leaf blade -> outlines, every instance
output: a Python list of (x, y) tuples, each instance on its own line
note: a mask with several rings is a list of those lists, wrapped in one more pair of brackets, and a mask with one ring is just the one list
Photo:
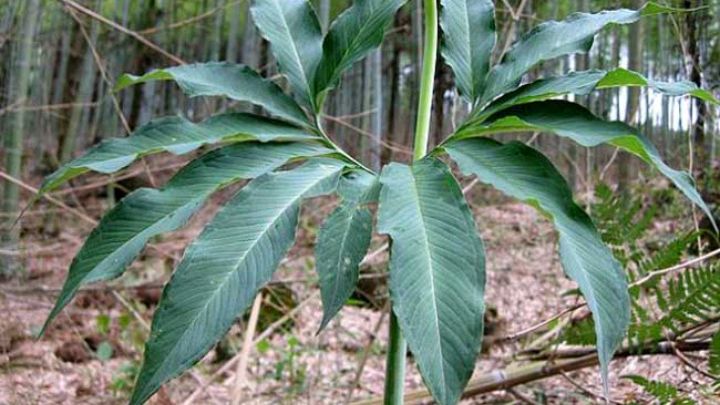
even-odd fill
[(373, 193), (377, 187), (376, 177), (365, 172), (356, 172), (341, 180), (338, 190), (343, 199), (341, 203), (324, 222), (319, 232), (316, 250), (316, 263), (323, 306), (323, 317), (318, 331), (322, 331), (350, 297), (354, 291), (359, 277), (359, 267), (369, 247), (372, 234), (372, 215), (366, 203), (374, 199)]
[(247, 66), (222, 62), (210, 62), (185, 65), (155, 70), (140, 76), (124, 74), (116, 82), (115, 90), (118, 91), (132, 85), (158, 80), (174, 80), (189, 97), (206, 96), (220, 96), (230, 98), (234, 100), (248, 102), (261, 106), (272, 114), (285, 120), (301, 126), (307, 126), (308, 122), (305, 114), (293, 99), (285, 94), (279, 86), (272, 82), (263, 78), (257, 73)]
[(424, 379), (435, 399), (442, 404), (452, 404), (457, 402), (473, 371), (476, 357), (482, 337), (484, 305), (483, 301), (485, 277), (483, 244), (477, 234), (472, 216), (456, 181), (443, 163), (431, 157), (414, 163), (412, 167), (394, 163), (386, 166), (381, 175), (379, 231), (392, 237), (390, 272), (390, 286), (393, 308), (409, 346), (414, 355)]
[(228, 184), (244, 179), (254, 178), (271, 171), (293, 158), (326, 154), (332, 152), (324, 147), (298, 143), (276, 144), (242, 143), (227, 146), (213, 151), (195, 160), (179, 172), (160, 190), (144, 188), (134, 191), (122, 200), (106, 214), (88, 237), (70, 265), (68, 275), (54, 306), (45, 322), (41, 335), (52, 321), (71, 300), (79, 289), (86, 284), (118, 277), (140, 252), (149, 239), (157, 235), (176, 230), (183, 226), (202, 205), (209, 195)]
[(593, 70), (574, 72), (565, 75), (546, 78), (524, 85), (492, 102), (485, 108), (472, 114), (469, 123), (480, 121), (502, 110), (516, 105), (547, 100), (559, 96), (567, 94), (587, 95), (596, 90), (620, 87), (645, 87), (650, 88), (666, 96), (692, 96), (714, 104), (720, 103), (711, 93), (698, 87), (694, 83), (685, 81), (675, 82), (662, 82), (649, 79), (639, 73), (622, 68), (617, 68), (610, 71)]
[(470, 103), (474, 103), (482, 94), (485, 84), (485, 79), (490, 68), (490, 60), (496, 41), (494, 3), (490, 0), (473, 1), (469, 0), (443, 0), (440, 24), (444, 34), (441, 51), (443, 56), (454, 72), (457, 86), (461, 93)]
[(355, 63), (363, 58), (381, 43), (387, 28), (392, 22), (395, 12), (408, 0), (357, 0), (332, 23), (323, 42), (323, 54), (317, 69), (314, 82), (315, 86), (316, 108), (321, 108), (323, 94), (337, 85), (343, 73)]
[(510, 196), (534, 205), (551, 218), (560, 236), (560, 254), (565, 271), (580, 287), (594, 318), (603, 383), (607, 384), (608, 366), (616, 349), (622, 342), (630, 322), (630, 303), (626, 277), (620, 265), (602, 240), (591, 219), (573, 200), (572, 192), (560, 173), (544, 155), (523, 143), (517, 142), (503, 144), (488, 138), (473, 138), (452, 143), (444, 148), (466, 174), (475, 174), (483, 182), (489, 184)]
[(523, 75), (531, 68), (541, 62), (565, 55), (580, 53), (587, 53), (593, 45), (595, 35), (609, 24), (629, 24), (638, 21), (642, 16), (659, 14), (674, 11), (674, 9), (658, 5), (651, 2), (639, 10), (621, 9), (605, 11), (593, 14), (587, 13), (575, 13), (562, 21), (548, 21), (537, 26), (515, 43), (503, 58), (502, 62), (491, 69), (487, 80), (489, 84), (482, 96), (482, 104), (518, 86)]
[(199, 360), (230, 327), (237, 316), (249, 306), (258, 290), (269, 281), (278, 264), (294, 240), (301, 199), (329, 193), (334, 189), (343, 166), (338, 161), (321, 160), (310, 162), (295, 170), (266, 174), (254, 180), (237, 194), (217, 215), (187, 250), (184, 258), (165, 289), (154, 318), (150, 338), (147, 342), (143, 364), (130, 404), (140, 404), (146, 400), (166, 381), (173, 378)]
[(255, 22), (265, 38), (270, 42), (273, 53), (282, 71), (286, 73), (289, 81), (294, 90), (305, 98), (308, 103), (312, 106), (314, 102), (313, 98), (312, 81), (317, 66), (322, 56), (322, 46), (323, 34), (315, 12), (308, 0), (256, 0), (251, 10)]
[(102, 142), (94, 147), (84, 155), (64, 165), (45, 179), (40, 191), (41, 193), (53, 190), (66, 181), (89, 171), (94, 171), (107, 174), (115, 172), (127, 166), (139, 157), (161, 152), (168, 152), (176, 154), (184, 154), (208, 144), (256, 139), (265, 142), (280, 140), (320, 140), (320, 138), (306, 131), (283, 122), (245, 113), (231, 113), (214, 116), (197, 124), (180, 117), (167, 117), (154, 120), (139, 128), (126, 138), (113, 138)]
[(657, 169), (666, 177), (692, 202), (712, 218), (710, 210), (695, 187), (693, 179), (688, 173), (673, 169), (664, 162), (653, 144), (635, 129), (622, 122), (601, 120), (582, 106), (575, 103), (559, 100), (550, 100), (514, 106), (489, 117), (485, 123), (464, 128), (449, 140), (507, 132), (538, 131), (545, 131), (569, 138), (586, 147), (592, 147), (605, 143), (615, 146), (639, 157), (647, 163)]

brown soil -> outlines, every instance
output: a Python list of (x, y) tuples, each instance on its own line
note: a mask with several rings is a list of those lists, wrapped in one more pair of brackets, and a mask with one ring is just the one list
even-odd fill
[[(34, 338), (51, 307), (70, 260), (90, 228), (60, 213), (62, 224), (54, 237), (24, 237), (30, 280), (0, 284), (0, 392), (0, 404), (118, 404), (126, 402), (133, 366), (138, 366), (146, 333), (143, 323), (149, 322), (160, 291), (156, 286), (139, 290), (118, 289), (113, 292), (103, 289), (80, 293), (40, 340)], [(348, 394), (362, 356), (382, 314), (370, 305), (346, 307), (322, 334), (316, 335), (321, 313), (320, 300), (315, 296), (284, 329), (274, 334), (251, 354), (243, 403), (254, 404), (297, 403), (308, 404), (338, 404)], [(574, 303), (574, 298), (561, 295), (575, 285), (563, 276), (555, 250), (555, 235), (548, 223), (528, 207), (517, 203), (476, 208), (476, 218), (486, 242), (488, 262), (487, 302), (494, 310), (487, 329), (494, 338), (522, 330)], [(515, 393), (502, 391), (466, 401), (470, 403), (516, 403), (520, 395), (541, 403), (595, 403), (602, 389), (597, 367), (517, 387)], [(655, 356), (613, 362), (611, 374), (612, 399), (621, 402), (646, 398), (619, 375), (638, 374), (676, 383), (690, 391), (702, 378), (670, 357)], [(224, 342), (229, 349), (214, 351), (189, 373), (171, 382), (153, 402), (180, 404), (223, 364), (212, 360), (222, 352), (231, 357), (241, 344), (243, 327), (236, 326)], [(313, 277), (311, 247), (318, 228), (317, 210), (305, 209), (297, 246), (292, 250), (290, 262), (277, 273), (276, 279), (294, 280)], [(123, 278), (108, 284), (117, 287), (147, 283), (160, 285), (172, 269), (173, 260), (148, 249)], [(381, 326), (353, 397), (357, 399), (382, 394), (386, 326)], [(187, 228), (154, 242), (162, 250), (180, 258), (184, 244), (193, 238), (220, 203), (216, 201)], [(512, 363), (520, 344), (493, 345), (478, 359), (475, 377)], [(230, 373), (222, 375), (197, 397), (196, 404), (228, 404), (234, 379)], [(296, 302), (302, 302), (317, 290), (311, 283), (294, 282), (290, 284)], [(422, 387), (421, 380), (413, 364), (408, 367), (407, 389)], [(101, 360), (97, 353), (103, 341), (112, 348), (112, 357)], [(326, 214), (333, 206), (326, 201), (315, 201), (311, 205)], [(99, 201), (86, 204), (95, 213), (103, 211)], [(43, 217), (39, 215), (29, 220), (39, 226)], [(134, 314), (119, 300), (131, 303)], [(376, 267), (382, 269), (383, 256), (378, 258)], [(576, 387), (569, 380), (584, 387), (585, 393)], [(378, 247), (383, 241), (378, 238), (372, 245)]]

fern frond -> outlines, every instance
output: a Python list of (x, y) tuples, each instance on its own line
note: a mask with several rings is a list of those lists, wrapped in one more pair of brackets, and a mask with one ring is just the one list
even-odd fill
[(715, 390), (720, 390), (720, 330), (714, 334), (714, 335), (711, 341), (709, 353), (708, 366), (709, 372), (715, 376), (715, 381), (713, 385)]
[(671, 306), (670, 311), (658, 322), (676, 332), (680, 326), (706, 320), (712, 316), (717, 314), (720, 309), (720, 267), (716, 266), (706, 268), (692, 269), (679, 274), (675, 279), (670, 279), (668, 283), (668, 301)]
[(695, 401), (681, 394), (675, 386), (661, 381), (649, 380), (638, 375), (629, 375), (621, 377), (631, 381), (642, 388), (648, 394), (655, 398), (659, 404), (688, 405), (696, 404)]

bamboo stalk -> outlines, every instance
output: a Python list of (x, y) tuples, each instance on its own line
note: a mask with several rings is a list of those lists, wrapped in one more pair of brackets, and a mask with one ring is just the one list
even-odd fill
[[(33, 47), (33, 40), (36, 28), (39, 0), (31, 0), (26, 4), (23, 37), (20, 47), (20, 53), (17, 68), (17, 78), (14, 96), (15, 99), (22, 99), (26, 98), (30, 89), (30, 76)], [(17, 178), (21, 177), (23, 148), (23, 139), (25, 131), (25, 113), (21, 111), (15, 115), (11, 133), (6, 139), (5, 145), (6, 151), (5, 166), (10, 176)], [(12, 181), (8, 181), (3, 188), (2, 207), (3, 212), (15, 213), (18, 211), (20, 191), (19, 186)], [(0, 238), (1, 242), (11, 248), (18, 243), (19, 229), (12, 226), (14, 220), (5, 221)], [(19, 266), (17, 260), (7, 255), (0, 263), (0, 276), (10, 276), (17, 272)]]

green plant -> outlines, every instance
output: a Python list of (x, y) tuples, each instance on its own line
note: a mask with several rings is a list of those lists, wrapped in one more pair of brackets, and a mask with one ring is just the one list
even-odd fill
[[(661, 248), (651, 248), (658, 243), (653, 241), (651, 225), (661, 215), (668, 215), (665, 211), (661, 212), (656, 204), (650, 204), (646, 209), (642, 197), (634, 197), (627, 195), (616, 196), (607, 185), (600, 183), (595, 192), (596, 201), (592, 206), (592, 215), (604, 242), (613, 248), (614, 255), (626, 270), (630, 281), (637, 281), (655, 270), (669, 268), (680, 264), (682, 260), (697, 243), (698, 232), (677, 232), (670, 240), (663, 240)], [(641, 286), (634, 286), (629, 289), (632, 310), (628, 334), (628, 340), (638, 347), (647, 342), (663, 340), (667, 331), (676, 332), (681, 329), (710, 319), (720, 306), (720, 292), (716, 265), (686, 270), (680, 274), (652, 278)], [(584, 319), (564, 330), (560, 338), (567, 343), (581, 345), (595, 345), (595, 341), (593, 319)], [(658, 196), (662, 197), (664, 189), (650, 193), (651, 200)]]
[(623, 377), (642, 387), (646, 392), (656, 399), (659, 404), (663, 405), (667, 404), (682, 405), (693, 405), (697, 403), (689, 398), (681, 394), (675, 386), (664, 382), (649, 380), (640, 376), (634, 375), (623, 376)]
[[(316, 250), (325, 326), (351, 295), (358, 280), (358, 266), (369, 246), (373, 218), (367, 205), (379, 201), (378, 230), (391, 238), (390, 285), (392, 308), (386, 389), (388, 403), (401, 403), (406, 341), (434, 398), (443, 405), (457, 402), (472, 373), (483, 332), (485, 254), (473, 218), (459, 186), (442, 156), (447, 155), (459, 164), (462, 171), (538, 208), (554, 222), (560, 237), (560, 254), (566, 273), (577, 282), (592, 311), (603, 380), (614, 351), (624, 337), (630, 318), (630, 304), (624, 272), (600, 237), (590, 217), (574, 202), (570, 188), (548, 159), (530, 147), (518, 142), (503, 144), (486, 137), (495, 133), (542, 131), (569, 138), (587, 147), (607, 143), (636, 155), (662, 172), (693, 202), (708, 212), (689, 175), (666, 166), (649, 140), (624, 123), (603, 121), (578, 104), (552, 98), (621, 86), (646, 86), (671, 96), (688, 94), (715, 102), (713, 96), (689, 83), (658, 83), (626, 69), (576, 72), (521, 85), (522, 76), (541, 61), (590, 50), (595, 34), (606, 25), (632, 23), (644, 16), (673, 10), (651, 3), (639, 10), (617, 10), (594, 14), (574, 14), (564, 21), (541, 24), (516, 43), (492, 69), (489, 62), (495, 45), (494, 4), (488, 0), (443, 0), (441, 17), (435, 0), (425, 0), (425, 49), (412, 165), (391, 163), (376, 174), (336, 145), (323, 129), (321, 113), (326, 95), (337, 85), (345, 71), (381, 44), (385, 31), (405, 0), (358, 0), (337, 18), (324, 35), (308, 0), (256, 0), (252, 9), (255, 22), (269, 43), (293, 95), (245, 66), (222, 63), (193, 64), (156, 70), (141, 76), (125, 75), (118, 80), (117, 89), (153, 80), (173, 80), (190, 96), (222, 96), (262, 107), (271, 117), (242, 113), (219, 114), (197, 124), (178, 117), (162, 118), (139, 128), (128, 137), (103, 143), (49, 176), (41, 189), (44, 193), (89, 170), (112, 174), (142, 156), (159, 152), (186, 153), (206, 145), (222, 145), (191, 162), (160, 189), (140, 189), (127, 196), (105, 215), (72, 263), (66, 283), (45, 325), (52, 321), (83, 284), (119, 277), (151, 237), (182, 227), (212, 193), (239, 180), (252, 179), (225, 206), (186, 251), (184, 257), (165, 288), (156, 312), (131, 404), (144, 402), (164, 383), (193, 365), (218, 341), (266, 283), (293, 242), (302, 199), (336, 193), (342, 201), (321, 227)], [(469, 118), (439, 146), (426, 154), (439, 27), (444, 30), (443, 56), (453, 70), (459, 92), (473, 108)]]
[(720, 391), (720, 332), (717, 332), (713, 335), (710, 346), (710, 350), (708, 362), (708, 367), (711, 374), (715, 376), (715, 380), (713, 386), (716, 391)]
[(289, 336), (287, 340), (287, 348), (281, 351), (282, 359), (276, 363), (274, 378), (279, 381), (284, 379), (290, 383), (289, 391), (294, 394), (302, 392), (305, 388), (305, 384), (307, 372), (307, 365), (303, 363), (298, 362), (298, 356), (302, 354), (302, 348), (298, 339), (294, 336)]

